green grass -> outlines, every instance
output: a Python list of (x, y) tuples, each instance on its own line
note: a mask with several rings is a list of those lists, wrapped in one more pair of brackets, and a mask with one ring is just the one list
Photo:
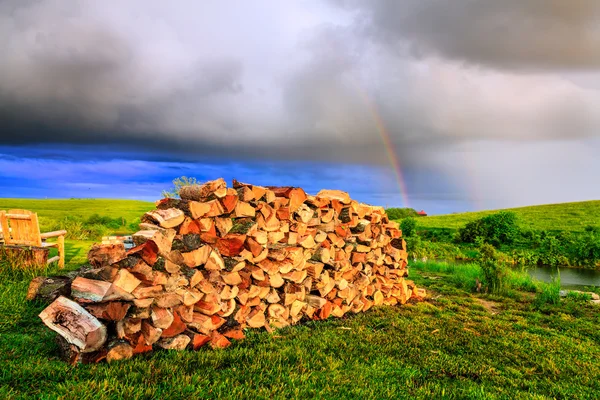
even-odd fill
[(248, 331), (246, 340), (237, 342), (229, 349), (176, 352), (161, 351), (112, 364), (69, 366), (58, 359), (52, 332), (41, 325), (37, 315), (45, 305), (23, 301), (28, 281), (3, 279), (0, 284), (3, 295), (0, 299), (0, 398), (182, 398), (506, 398), (593, 398), (600, 389), (600, 337), (598, 308), (580, 303), (565, 303), (540, 309), (534, 307), (530, 296), (511, 298), (473, 294), (449, 278), (453, 273), (470, 280), (476, 272), (474, 264), (463, 266), (429, 264), (415, 266), (410, 276), (420, 285), (428, 288), (431, 297), (425, 302), (395, 307), (382, 307), (343, 319), (335, 319), (287, 328), (271, 335), (263, 331)]
[[(46, 200), (28, 199), (0, 198), (0, 210), (19, 209), (24, 209), (38, 213), (41, 232), (52, 230), (58, 224), (67, 217), (73, 217), (85, 219), (95, 214), (116, 218), (124, 218), (127, 223), (137, 220), (146, 212), (154, 208), (154, 204), (150, 202), (131, 200), (93, 199), (50, 199)], [(111, 233), (131, 233), (127, 226), (117, 230)]]
[[(533, 206), (509, 209), (505, 210), (515, 212), (521, 225), (530, 229), (537, 230), (562, 231), (573, 231), (582, 232), (588, 225), (596, 226), (600, 226), (600, 201), (587, 201), (581, 202), (567, 203)], [(458, 229), (470, 222), (501, 210), (487, 210), (489, 211), (470, 212), (436, 216), (419, 217), (417, 220), (419, 228), (443, 228)]]
[[(59, 360), (53, 332), (44, 327), (37, 316), (45, 305), (24, 301), (28, 283), (35, 273), (13, 274), (0, 266), (0, 398), (63, 398), (68, 399), (141, 398), (283, 398), (478, 398), (493, 399), (594, 398), (600, 390), (600, 313), (598, 308), (573, 297), (561, 300), (559, 304), (535, 303), (535, 292), (542, 293), (545, 286), (512, 269), (506, 277), (511, 292), (503, 295), (477, 294), (473, 292), (475, 278), (482, 276), (478, 264), (411, 263), (411, 280), (428, 289), (429, 297), (425, 302), (395, 307), (381, 307), (358, 315), (287, 328), (272, 335), (262, 331), (247, 331), (247, 338), (220, 352), (206, 348), (196, 352), (177, 352), (159, 351), (122, 362), (71, 367)], [(49, 221), (58, 220), (74, 213), (84, 217), (94, 214), (135, 219), (153, 207), (152, 203), (103, 200), (20, 200), (0, 199), (0, 209), (23, 208), (37, 212)], [(84, 264), (91, 241), (66, 240), (67, 271)], [(47, 273), (60, 273), (54, 264)]]

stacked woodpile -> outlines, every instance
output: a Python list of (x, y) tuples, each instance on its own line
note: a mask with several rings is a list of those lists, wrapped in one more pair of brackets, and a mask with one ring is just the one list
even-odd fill
[[(202, 185), (183, 187), (180, 192), (181, 199), (164, 199), (156, 203), (158, 208), (143, 215), (140, 231), (133, 236), (136, 246), (126, 252), (122, 244), (97, 245), (90, 250), (88, 259), (93, 268), (81, 273), (70, 282), (70, 295), (59, 297), (39, 315), (45, 324), (60, 334), (71, 361), (119, 360), (157, 348), (172, 349), (199, 348), (206, 344), (216, 347), (227, 347), (232, 339), (244, 338), (244, 328), (280, 328), (306, 320), (320, 320), (368, 310), (374, 306), (404, 304), (410, 299), (423, 297), (424, 293), (407, 280), (407, 251), (397, 223), (389, 221), (383, 208), (358, 203), (341, 191), (323, 190), (314, 197), (295, 187), (262, 187), (234, 181), (230, 189), (222, 178)], [(40, 281), (31, 290), (30, 297), (35, 297)]]

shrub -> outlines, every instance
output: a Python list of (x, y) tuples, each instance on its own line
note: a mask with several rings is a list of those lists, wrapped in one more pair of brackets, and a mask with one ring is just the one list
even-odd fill
[(166, 198), (178, 198), (180, 189), (184, 186), (193, 185), (201, 183), (194, 177), (190, 177), (182, 176), (177, 178), (172, 181), (173, 185), (171, 189), (162, 191), (162, 196)]
[(489, 243), (497, 247), (503, 244), (511, 244), (518, 237), (519, 231), (516, 214), (512, 212), (501, 211), (468, 223), (465, 227), (459, 229), (459, 234), (460, 240), (464, 243), (475, 243), (478, 237), (483, 239), (487, 243)]
[(580, 265), (594, 266), (600, 259), (600, 234), (595, 233), (592, 229), (592, 231), (588, 231), (579, 238), (574, 244), (574, 252), (573, 257), (575, 262)]
[(402, 220), (400, 226), (403, 236), (408, 237), (415, 235), (416, 231), (417, 222), (416, 221), (413, 217), (407, 217)]
[(409, 217), (417, 217), (418, 215), (417, 211), (411, 208), (389, 208), (385, 210), (390, 220), (398, 220), (403, 219)]
[(500, 260), (496, 250), (491, 244), (484, 243), (479, 246), (479, 262), (483, 275), (483, 283), (489, 292), (494, 293), (500, 293), (504, 291), (505, 287), (505, 279), (507, 275), (507, 271), (506, 268)]
[(569, 265), (569, 260), (565, 255), (567, 251), (564, 243), (560, 241), (557, 237), (549, 235), (544, 235), (540, 242), (538, 250), (538, 263), (540, 264), (552, 266), (565, 265)]

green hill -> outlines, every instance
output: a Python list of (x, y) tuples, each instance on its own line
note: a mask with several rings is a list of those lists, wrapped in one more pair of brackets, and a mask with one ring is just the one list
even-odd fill
[[(514, 212), (518, 217), (519, 222), (522, 226), (537, 230), (562, 231), (583, 231), (586, 226), (600, 226), (600, 200), (590, 201), (542, 205), (514, 208), (504, 210)], [(446, 228), (457, 229), (472, 221), (502, 210), (487, 210), (489, 211), (470, 212), (436, 216), (421, 217), (417, 219), (419, 227), (428, 228)]]

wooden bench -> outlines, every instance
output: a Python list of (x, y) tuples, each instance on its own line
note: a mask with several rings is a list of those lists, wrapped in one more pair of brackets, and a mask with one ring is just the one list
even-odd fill
[[(15, 209), (6, 211), (0, 211), (0, 227), (2, 231), (3, 241), (4, 247), (36, 247), (41, 249), (58, 248), (58, 255), (46, 260), (48, 264), (58, 261), (59, 267), (63, 269), (65, 262), (65, 256), (64, 239), (67, 232), (63, 230), (45, 233), (40, 233), (37, 214), (27, 210)], [(57, 242), (45, 242), (46, 239), (55, 237), (57, 238)]]

